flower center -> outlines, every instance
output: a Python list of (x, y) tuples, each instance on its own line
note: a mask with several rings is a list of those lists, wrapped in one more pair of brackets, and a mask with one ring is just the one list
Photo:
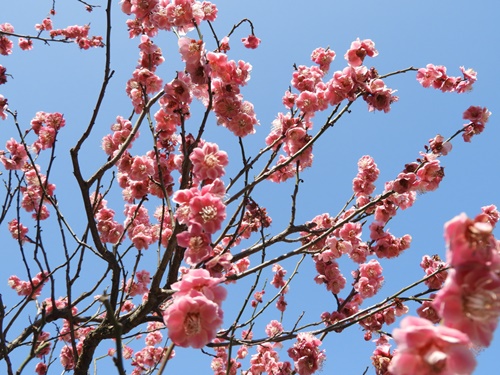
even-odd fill
[[(500, 315), (500, 290), (497, 289), (489, 290), (485, 288), (481, 288), (464, 297), (464, 310), (466, 316), (473, 320), (480, 321), (489, 321), (498, 319)], [(484, 283), (487, 284), (488, 280)]]
[(201, 328), (200, 315), (197, 313), (188, 313), (184, 321), (184, 329), (185, 333), (189, 336), (197, 334), (201, 332)]
[(218, 165), (219, 160), (218, 159), (216, 155), (212, 154), (207, 154), (209, 155), (205, 155), (204, 159), (204, 163), (207, 167), (212, 168), (213, 168)]
[(201, 237), (199, 236), (195, 236), (197, 237), (191, 237), (189, 241), (189, 248), (194, 251), (197, 252), (200, 250), (203, 245), (203, 241)]
[(213, 206), (206, 206), (205, 208), (204, 206), (200, 213), (201, 217), (205, 223), (212, 220), (216, 217), (217, 213), (217, 209)]

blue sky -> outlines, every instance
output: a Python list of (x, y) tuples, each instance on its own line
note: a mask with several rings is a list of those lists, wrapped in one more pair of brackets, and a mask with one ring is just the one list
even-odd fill
[[(444, 254), (443, 223), (462, 212), (474, 217), (483, 205), (494, 204), (500, 207), (498, 142), (500, 138), (498, 92), (500, 77), (496, 71), (500, 54), (495, 44), (500, 29), (497, 18), (500, 6), (493, 0), (472, 3), (464, 1), (380, 1), (341, 1), (314, 0), (306, 1), (218, 0), (219, 18), (214, 24), (218, 35), (222, 36), (242, 18), (250, 18), (263, 44), (256, 50), (246, 50), (240, 46), (239, 39), (248, 35), (249, 29), (244, 26), (231, 37), (230, 58), (248, 61), (253, 65), (252, 78), (243, 91), (245, 98), (253, 103), (261, 124), (255, 135), (244, 139), (249, 150), (259, 150), (277, 113), (282, 112), (281, 97), (290, 84), (293, 65), (310, 65), (310, 52), (317, 47), (330, 47), (338, 53), (330, 71), (341, 70), (346, 65), (343, 55), (353, 40), (371, 38), (375, 43), (380, 56), (364, 62), (382, 74), (411, 66), (421, 67), (429, 63), (447, 66), (449, 75), (460, 76), (460, 65), (478, 71), (478, 80), (472, 93), (460, 95), (421, 88), (413, 72), (387, 79), (386, 84), (397, 91), (400, 98), (388, 114), (368, 113), (365, 102), (356, 103), (349, 114), (314, 148), (314, 168), (304, 172), (298, 203), (297, 221), (306, 221), (323, 212), (337, 213), (350, 195), (352, 179), (357, 172), (356, 161), (366, 153), (373, 157), (382, 171), (376, 192), (383, 190), (383, 182), (394, 178), (407, 163), (414, 160), (428, 140), (438, 134), (451, 135), (463, 124), (462, 113), (471, 105), (487, 106), (493, 114), (484, 133), (466, 144), (460, 138), (453, 143), (453, 151), (442, 160), (446, 175), (438, 191), (419, 196), (414, 207), (397, 215), (390, 224), (391, 232), (399, 236), (409, 233), (413, 238), (412, 247), (398, 259), (384, 263), (386, 282), (382, 294), (397, 290), (421, 276), (419, 262), (423, 254)], [(9, 100), (10, 108), (18, 111), (21, 122), (27, 125), (37, 110), (64, 112), (68, 126), (63, 130), (53, 182), (58, 185), (57, 196), (69, 212), (79, 212), (74, 202), (74, 185), (67, 152), (79, 135), (79, 130), (88, 122), (102, 75), (103, 50), (81, 51), (71, 45), (43, 45), (36, 41), (34, 50), (27, 53), (16, 48), (11, 57), (0, 56), (0, 61), (14, 77), (0, 91)], [(101, 137), (106, 134), (117, 115), (128, 116), (132, 109), (123, 89), (138, 59), (137, 40), (127, 40), (125, 21), (116, 0), (113, 18), (113, 47), (112, 68), (116, 70), (95, 134), (84, 151), (88, 173), (105, 160), (105, 155), (98, 150)], [(324, 373), (361, 374), (370, 363), (369, 356), (375, 346), (363, 342), (361, 329), (354, 327), (347, 332), (329, 335), (323, 343), (329, 357), (323, 368)], [(310, 265), (306, 265), (300, 279), (291, 286), (288, 316), (291, 322), (303, 309), (312, 317), (315, 313), (333, 309), (335, 301), (311, 281), (314, 274)], [(33, 25), (45, 17), (52, 4), (49, 0), (32, 0), (3, 3), (0, 23), (11, 22), (19, 33), (34, 33)], [(259, 203), (267, 207), (273, 220), (272, 234), (287, 224), (292, 184), (267, 184), (257, 194)], [(92, 28), (102, 31), (103, 8), (88, 14), (77, 1), (55, 3), (59, 14), (53, 19), (57, 27), (90, 22)], [(157, 39), (167, 61), (160, 69), (166, 83), (171, 79), (173, 70), (180, 67), (175, 39), (169, 36)], [(235, 139), (226, 129), (216, 128), (214, 122), (205, 139), (219, 143), (230, 155), (238, 149)], [(500, 345), (497, 340), (490, 348), (479, 354), (476, 374), (491, 374)], [(179, 350), (177, 359), (170, 364), (178, 371), (211, 373), (210, 369), (181, 359), (190, 352)], [(20, 262), (19, 256), (13, 253), (0, 268), (0, 274), (5, 280)], [(0, 144), (12, 136), (12, 122), (6, 121), (1, 125)], [(226, 316), (231, 316), (232, 298), (237, 299), (238, 289), (230, 286)], [(346, 262), (344, 274), (347, 278), (352, 264)], [(230, 162), (228, 176), (239, 166)], [(323, 117), (317, 116), (314, 121), (319, 128)], [(114, 209), (121, 212), (119, 195)], [(5, 299), (13, 292), (1, 289)], [(204, 29), (205, 38), (210, 39), (208, 29)], [(75, 227), (81, 225), (75, 217)]]

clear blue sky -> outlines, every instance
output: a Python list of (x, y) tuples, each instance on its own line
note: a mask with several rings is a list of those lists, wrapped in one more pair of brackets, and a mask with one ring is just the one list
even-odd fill
[[(254, 23), (256, 35), (263, 40), (258, 50), (245, 50), (239, 46), (239, 39), (249, 34), (244, 26), (231, 37), (230, 58), (248, 61), (253, 65), (252, 78), (242, 94), (254, 104), (261, 125), (255, 135), (244, 139), (250, 150), (259, 150), (277, 113), (283, 111), (281, 96), (290, 84), (292, 65), (310, 65), (310, 52), (317, 47), (330, 47), (338, 53), (330, 72), (344, 68), (343, 56), (352, 40), (370, 38), (375, 42), (380, 56), (364, 62), (376, 67), (381, 74), (411, 66), (420, 67), (430, 63), (447, 66), (449, 75), (460, 76), (459, 66), (476, 69), (479, 78), (472, 93), (462, 95), (448, 94), (420, 87), (413, 72), (386, 80), (388, 86), (398, 90), (399, 102), (394, 104), (390, 113), (368, 113), (364, 102), (357, 103), (352, 110), (314, 150), (314, 167), (303, 174), (298, 206), (297, 221), (306, 221), (323, 212), (335, 215), (351, 193), (351, 182), (357, 171), (356, 162), (362, 155), (370, 154), (382, 170), (376, 192), (383, 190), (383, 182), (394, 178), (405, 165), (416, 158), (426, 142), (437, 134), (450, 135), (463, 124), (462, 112), (471, 105), (487, 106), (493, 114), (484, 133), (467, 145), (459, 138), (454, 143), (452, 152), (442, 160), (446, 176), (438, 190), (418, 197), (415, 206), (406, 212), (400, 212), (390, 224), (391, 232), (399, 236), (409, 233), (413, 238), (412, 248), (398, 259), (384, 263), (386, 282), (382, 295), (399, 289), (422, 275), (418, 264), (423, 254), (439, 254), (444, 257), (443, 224), (462, 211), (474, 217), (483, 205), (494, 204), (500, 207), (500, 162), (498, 145), (500, 140), (498, 90), (500, 79), (497, 69), (500, 53), (496, 45), (500, 29), (497, 18), (500, 13), (498, 2), (491, 0), (473, 2), (444, 0), (440, 1), (343, 1), (313, 0), (305, 2), (280, 0), (266, 1), (218, 0), (219, 17), (214, 26), (220, 37), (242, 18), (249, 18)], [(37, 110), (64, 112), (67, 124), (61, 135), (55, 180), (58, 198), (71, 210), (79, 210), (72, 201), (74, 189), (67, 152), (90, 117), (102, 75), (103, 50), (81, 51), (71, 45), (44, 46), (36, 41), (34, 51), (22, 52), (16, 47), (11, 57), (0, 56), (0, 61), (14, 77), (7, 85), (0, 86), (0, 93), (9, 99), (11, 109), (18, 110), (21, 122), (26, 126)], [(132, 109), (123, 89), (138, 59), (137, 41), (128, 41), (124, 16), (115, 0), (112, 68), (116, 70), (92, 145), (85, 149), (89, 171), (106, 157), (98, 149), (101, 137), (106, 134), (117, 115), (128, 116)], [(349, 332), (328, 335), (323, 346), (329, 354), (322, 373), (359, 375), (370, 365), (369, 356), (375, 346), (363, 342), (361, 329), (354, 327)], [(291, 322), (304, 310), (313, 318), (323, 311), (333, 309), (336, 302), (312, 281), (312, 266), (306, 266), (299, 281), (291, 285), (288, 316)], [(44, 18), (53, 3), (48, 0), (3, 1), (0, 23), (11, 22), (19, 33), (34, 33), (33, 25)], [(288, 205), (293, 186), (289, 184), (275, 185), (268, 184), (258, 193), (259, 203), (267, 207), (274, 221), (272, 231), (277, 233), (288, 221)], [(54, 19), (56, 27), (87, 23), (102, 31), (103, 9), (87, 14), (77, 1), (60, 1), (55, 3), (58, 14)], [(167, 60), (159, 72), (167, 73), (180, 68), (176, 44), (174, 38), (162, 38), (157, 40)], [(496, 357), (500, 347), (498, 334), (493, 346), (479, 354), (476, 374), (490, 374), (498, 366)], [(208, 366), (202, 367), (195, 361), (181, 361), (190, 352), (178, 350), (178, 358), (171, 363), (173, 373), (212, 373)], [(19, 254), (13, 253), (0, 265), (1, 291), (5, 303), (12, 294), (4, 284), (13, 269), (19, 268)], [(237, 150), (234, 138), (224, 129), (213, 129), (205, 139), (221, 143), (221, 148), (231, 152)], [(0, 144), (12, 136), (12, 122), (3, 122), (0, 126)], [(231, 317), (231, 297), (237, 297), (237, 288), (231, 287), (225, 307)], [(347, 262), (344, 274), (348, 279), (351, 265)], [(318, 116), (314, 122), (320, 127), (322, 117)], [(121, 212), (119, 196), (115, 210)], [(173, 74), (165, 74), (166, 83)]]

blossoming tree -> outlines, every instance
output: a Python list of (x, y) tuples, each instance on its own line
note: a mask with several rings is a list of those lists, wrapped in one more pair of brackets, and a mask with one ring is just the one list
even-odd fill
[[(97, 373), (99, 369), (118, 374), (166, 374), (185, 349), (208, 363), (204, 371), (222, 374), (310, 375), (320, 370), (331, 353), (326, 347), (331, 336), (353, 334), (372, 345), (371, 372), (378, 374), (471, 374), (476, 366), (476, 352), (491, 345), (500, 314), (500, 245), (492, 234), (500, 215), (493, 204), (478, 207), (474, 216), (452, 214), (446, 224), (442, 256), (419, 253), (420, 274), (408, 285), (385, 276), (385, 265), (397, 264), (411, 246), (412, 234), (395, 235), (389, 228), (405, 211), (418, 204), (417, 195), (438, 190), (445, 176), (442, 161), (457, 143), (471, 143), (484, 130), (492, 112), (478, 104), (464, 106), (454, 126), (434, 131), (409, 160), (396, 160), (398, 172), (384, 180), (374, 157), (362, 153), (347, 179), (351, 193), (309, 216), (306, 207), (315, 197), (302, 192), (318, 161), (314, 151), (325, 145), (355, 110), (385, 115), (399, 103), (390, 79), (409, 78), (417, 90), (436, 90), (450, 95), (470, 93), (478, 76), (472, 68), (458, 67), (452, 75), (443, 65), (408, 66), (385, 72), (375, 67), (379, 52), (371, 39), (355, 38), (344, 47), (318, 47), (310, 51), (310, 62), (293, 65), (274, 119), (265, 124), (245, 95), (253, 65), (238, 58), (239, 44), (253, 51), (266, 39), (248, 18), (223, 31), (218, 25), (220, 11), (215, 3), (190, 0), (124, 0), (93, 5), (80, 0), (72, 5), (94, 17), (98, 24), (64, 25), (59, 20), (71, 19), (52, 2), (31, 31), (19, 29), (14, 22), (0, 24), (0, 85), (23, 90), (15, 80), (37, 68), (9, 66), (10, 55), (67, 49), (102, 57), (102, 76), (88, 75), (98, 83), (88, 113), (82, 113), (83, 104), (72, 103), (73, 115), (57, 108), (57, 99), (49, 109), (26, 113), (25, 104), (0, 93), (3, 148), (0, 152), (3, 184), (0, 218), (4, 246), (15, 267), (2, 267), (4, 282), (0, 296), (0, 356), (6, 374)], [(118, 44), (132, 64), (126, 72), (115, 70), (114, 56), (115, 28), (127, 33), (130, 40)], [(44, 95), (70, 95), (78, 89), (63, 83), (44, 89)], [(315, 307), (301, 304), (316, 287), (322, 297)], [(116, 14), (126, 15), (126, 22), (113, 21)], [(393, 282), (397, 288), (392, 292), (385, 287)]]

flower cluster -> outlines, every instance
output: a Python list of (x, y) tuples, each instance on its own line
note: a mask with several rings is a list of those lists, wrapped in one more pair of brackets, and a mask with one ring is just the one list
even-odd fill
[(6, 170), (20, 170), (24, 167), (26, 162), (28, 158), (28, 153), (25, 146), (23, 144), (19, 143), (13, 138), (12, 138), (6, 142), (6, 150), (10, 153), (10, 157), (6, 157), (6, 152), (0, 149), (0, 160), (4, 166)]
[[(325, 77), (330, 64), (335, 56), (335, 52), (329, 49), (319, 48), (313, 51), (311, 58), (319, 66), (298, 66), (292, 75), (291, 86), (300, 93), (294, 93), (290, 90), (286, 92), (283, 98), (283, 105), (294, 113), (296, 107), (299, 117), (279, 113), (271, 131), (265, 142), (276, 150), (282, 143), (287, 156), (280, 155), (274, 172), (269, 178), (276, 182), (282, 182), (294, 175), (297, 163), (300, 170), (312, 166), (312, 146), (309, 142), (312, 138), (307, 132), (313, 127), (312, 120), (316, 112), (325, 110), (330, 106), (338, 106), (343, 100), (353, 101), (360, 97), (367, 102), (369, 111), (378, 111), (389, 112), (391, 104), (398, 100), (392, 89), (388, 88), (375, 70), (362, 65), (365, 56), (375, 56), (379, 53), (374, 49), (374, 43), (370, 40), (356, 40), (345, 55), (349, 65), (341, 71), (334, 72), (332, 78), (325, 82)], [(292, 156), (294, 163), (289, 163)]]
[(62, 114), (57, 112), (53, 113), (37, 112), (35, 117), (31, 121), (31, 126), (33, 130), (38, 137), (38, 139), (34, 142), (33, 147), (37, 153), (43, 150), (47, 149), (52, 148), (55, 141), (57, 133), (61, 128), (65, 126), (65, 120)]
[(186, 248), (184, 259), (189, 264), (194, 265), (208, 258), (211, 254), (211, 235), (218, 231), (221, 227), (223, 221), (226, 217), (226, 211), (222, 198), (225, 193), (224, 185), (221, 180), (217, 179), (210, 184), (203, 186), (200, 191), (196, 186), (190, 189), (179, 190), (174, 193), (173, 199), (179, 206), (175, 215), (179, 223), (188, 225), (188, 230), (177, 235), (177, 239), (180, 245)]
[(129, 296), (133, 297), (137, 295), (142, 295), (148, 292), (149, 288), (148, 286), (150, 282), (150, 274), (147, 270), (142, 270), (136, 272), (135, 276), (137, 280), (136, 282), (131, 278), (128, 279), (123, 288), (123, 289)]
[(408, 316), (401, 321), (401, 328), (393, 330), (393, 337), (397, 344), (398, 348), (391, 361), (388, 369), (391, 374), (398, 375), (424, 375), (431, 374), (454, 375), (467, 375), (472, 373), (476, 363), (473, 353), (469, 350), (470, 342), (467, 335), (458, 330), (441, 325), (435, 326), (427, 320)]
[[(0, 34), (0, 54), (3, 55), (8, 55), (12, 53), (13, 42), (3, 34)], [(0, 32), (14, 33), (14, 28), (11, 24), (7, 23), (2, 23), (4, 24), (0, 24)]]
[(481, 133), (484, 129), (485, 125), (488, 120), (491, 113), (487, 108), (483, 107), (475, 106), (471, 106), (465, 111), (462, 118), (471, 122), (464, 125), (463, 134), (463, 138), (465, 142), (470, 142), (473, 136)]
[(257, 232), (263, 228), (267, 228), (272, 224), (272, 219), (268, 216), (266, 208), (259, 206), (256, 202), (251, 199), (249, 199), (247, 204), (245, 208), (246, 208), (244, 215), (237, 233), (243, 238), (249, 238), (253, 232)]
[(102, 195), (92, 195), (90, 198), (90, 202), (94, 207), (95, 217), (97, 224), (97, 228), (99, 232), (100, 238), (104, 243), (110, 243), (115, 244), (119, 242), (123, 235), (124, 230), (123, 226), (114, 220), (115, 212), (111, 209), (107, 207), (107, 201), (103, 199)]
[(425, 285), (432, 289), (440, 290), (448, 274), (447, 271), (441, 271), (446, 267), (446, 263), (441, 260), (437, 254), (431, 257), (425, 254), (420, 265), (427, 277), (428, 276), (436, 272), (438, 272), (433, 276), (425, 281)]
[[(438, 292), (433, 304), (436, 310), (446, 326), (457, 329), (467, 334), (472, 343), (477, 346), (484, 347), (489, 346), (500, 317), (500, 253), (497, 242), (493, 236), (492, 232), (499, 214), (493, 206), (483, 208), (483, 213), (470, 220), (464, 213), (445, 224), (445, 238), (447, 242), (447, 263), (452, 267), (443, 288)], [(492, 211), (497, 215), (487, 215), (488, 211)]]
[(288, 350), (288, 354), (294, 362), (295, 369), (299, 375), (310, 375), (320, 369), (322, 364), (326, 357), (324, 350), (323, 351), (319, 350), (319, 346), (322, 344), (320, 340), (308, 333), (298, 333), (297, 340), (293, 346)]
[[(457, 216), (445, 225), (445, 237), (447, 245), (447, 263), (451, 266), (443, 286), (435, 295), (433, 302), (421, 307), (419, 314), (425, 318), (406, 317), (402, 322), (400, 329), (394, 329), (393, 336), (398, 346), (388, 370), (395, 375), (436, 373), (443, 374), (471, 374), (475, 367), (476, 363), (471, 347), (480, 348), (489, 346), (493, 337), (493, 333), (498, 324), (500, 316), (500, 254), (498, 242), (493, 236), (492, 231), (499, 219), (499, 213), (494, 206), (482, 207), (482, 213), (471, 219), (464, 214)], [(425, 257), (421, 266), (429, 268), (443, 267), (441, 262)], [(443, 277), (427, 279), (429, 287), (434, 288), (441, 287)], [(432, 325), (438, 320), (437, 315), (441, 318), (441, 325), (437, 326)]]
[(456, 77), (448, 76), (446, 72), (446, 67), (442, 66), (434, 66), (433, 64), (429, 64), (424, 68), (418, 69), (416, 78), (423, 87), (427, 88), (432, 86), (433, 88), (441, 90), (443, 92), (452, 92), (463, 93), (472, 90), (472, 86), (477, 79), (477, 73), (471, 69), (466, 69), (463, 67), (459, 67), (464, 77)]
[[(228, 348), (224, 346), (216, 347), (214, 348), (215, 356), (212, 360), (211, 367), (215, 375), (237, 375), (238, 371), (242, 364), (237, 360), (245, 358), (248, 353), (248, 348), (244, 345), (242, 345), (237, 352), (236, 358), (229, 358)], [(224, 342), (220, 339), (214, 339), (213, 342), (215, 343)]]
[(48, 278), (48, 272), (44, 271), (39, 273), (29, 281), (24, 281), (20, 280), (17, 276), (13, 275), (9, 277), (8, 281), (8, 285), (17, 292), (18, 295), (22, 296), (26, 296), (30, 299), (36, 299), (41, 293), (42, 289)]
[(376, 375), (384, 375), (388, 374), (388, 367), (392, 358), (392, 353), (391, 355), (390, 350), (391, 344), (390, 346), (388, 338), (386, 335), (382, 335), (375, 341), (376, 345), (376, 348), (373, 353), (372, 358), (371, 356), (372, 363), (375, 369)]
[(137, 250), (141, 250), (148, 249), (150, 245), (158, 240), (159, 224), (151, 224), (148, 211), (144, 206), (132, 204), (134, 205), (126, 205), (124, 213), (126, 215), (125, 226), (128, 236)]
[(28, 232), (28, 228), (20, 223), (17, 219), (12, 219), (8, 224), (8, 229), (11, 234), (13, 238), (23, 243), (28, 239), (26, 235)]
[(172, 284), (172, 289), (176, 290), (172, 302), (166, 309), (163, 314), (163, 318), (168, 331), (169, 338), (178, 346), (185, 347), (202, 348), (216, 337), (217, 329), (222, 325), (223, 313), (221, 305), (226, 296), (226, 289), (219, 285), (224, 279), (210, 277), (209, 271), (202, 269), (191, 269), (184, 274), (181, 281)]
[(215, 21), (217, 14), (217, 9), (215, 5), (207, 1), (200, 2), (193, 0), (174, 0), (171, 2), (167, 0), (147, 0), (143, 1), (129, 0), (121, 0), (121, 10), (128, 15), (134, 15), (136, 19), (130, 19), (126, 22), (129, 28), (129, 37), (133, 37), (145, 34), (149, 36), (153, 36), (157, 34), (159, 30), (170, 30), (174, 27), (179, 34), (183, 35), (191, 30), (203, 21)]
[(255, 126), (259, 123), (256, 117), (253, 105), (249, 102), (244, 100), (240, 92), (240, 86), (244, 86), (250, 80), (251, 65), (241, 60), (237, 62), (233, 60), (229, 60), (226, 54), (223, 53), (207, 52), (206, 57), (212, 81), (212, 88), (214, 92), (213, 103), (213, 109), (217, 119), (217, 123), (227, 128), (235, 135), (239, 137), (244, 137), (255, 132)]
[(89, 37), (90, 26), (86, 25), (82, 26), (75, 25), (73, 26), (69, 26), (64, 29), (51, 29), (50, 34), (51, 38), (53, 38), (61, 36), (69, 40), (73, 40), (82, 49), (86, 50), (93, 47), (104, 47), (104, 44), (102, 40), (102, 36), (93, 36)]
[(23, 168), (25, 174), (24, 178), (26, 182), (26, 186), (21, 187), (22, 197), (21, 206), (28, 212), (33, 212), (32, 217), (36, 219), (43, 220), (47, 219), (49, 216), (49, 212), (47, 207), (43, 202), (50, 202), (49, 197), (53, 196), (55, 189), (55, 185), (48, 182), (46, 176), (41, 173), (38, 169), (39, 168), (36, 164), (35, 167), (28, 166), (27, 169)]
[(0, 119), (4, 120), (7, 118), (7, 114), (6, 112), (8, 107), (7, 104), (8, 101), (7, 100), (4, 96), (0, 94)]
[(148, 36), (144, 35), (141, 38), (141, 43), (139, 44), (140, 54), (138, 65), (132, 74), (132, 78), (127, 81), (126, 88), (126, 93), (131, 99), (136, 113), (140, 113), (145, 105), (146, 95), (155, 93), (161, 90), (163, 83), (162, 79), (158, 75), (154, 74), (158, 66), (164, 62), (161, 50)]
[[(250, 375), (266, 373), (280, 375), (288, 375), (292, 374), (292, 367), (290, 361), (280, 361), (279, 355), (276, 349), (277, 344), (268, 343), (264, 343), (257, 346), (257, 353), (251, 356), (250, 363), (250, 368), (247, 374)], [(247, 337), (247, 339), (251, 339), (251, 337)]]

